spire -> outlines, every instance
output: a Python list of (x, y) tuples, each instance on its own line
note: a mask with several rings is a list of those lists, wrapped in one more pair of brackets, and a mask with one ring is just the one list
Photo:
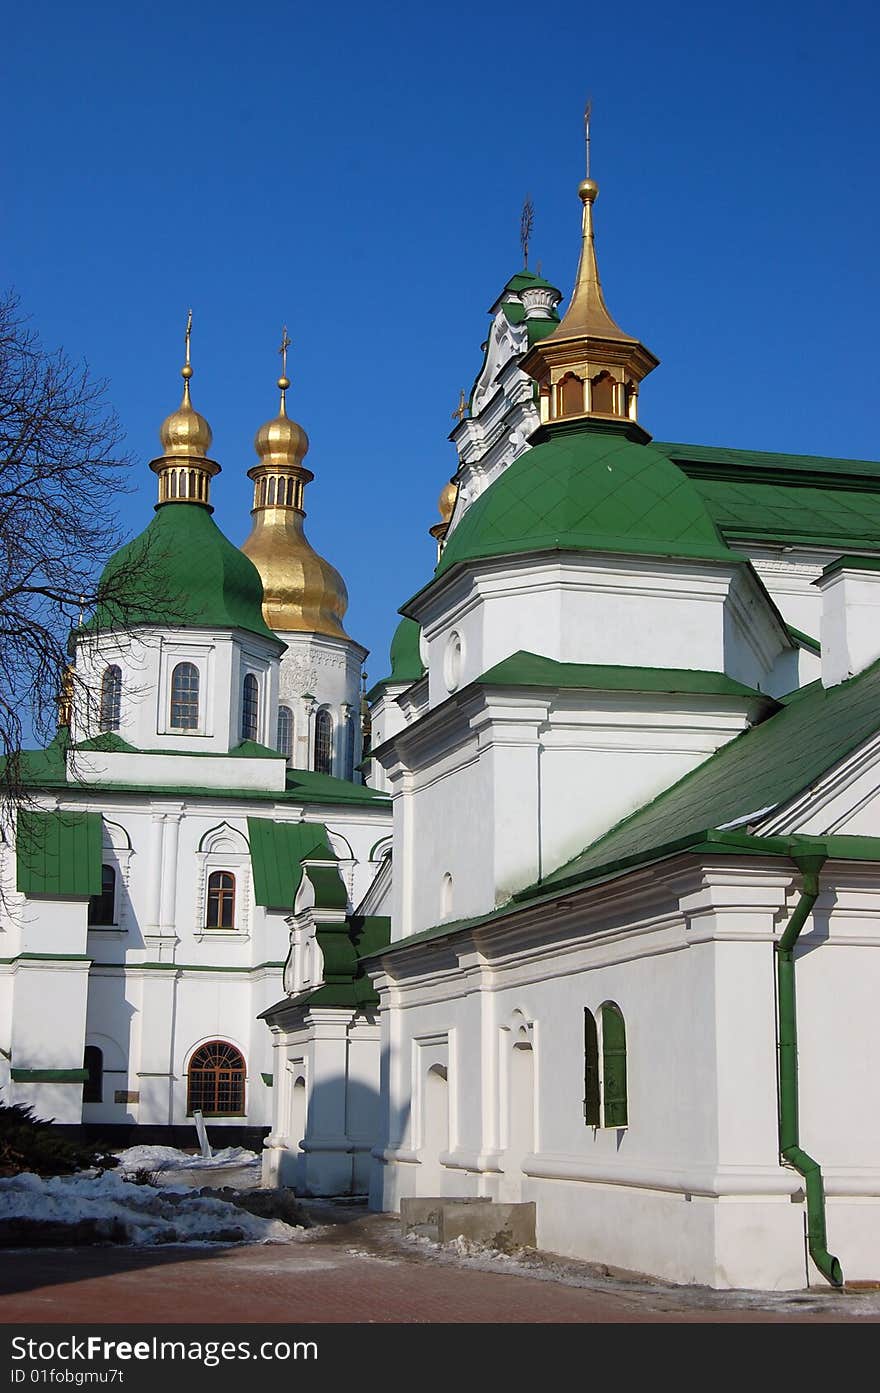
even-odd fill
[(638, 394), (641, 381), (660, 361), (637, 339), (623, 331), (608, 312), (601, 285), (596, 254), (593, 213), (599, 187), (590, 174), (592, 102), (588, 100), (584, 114), (584, 132), (587, 177), (579, 184), (578, 195), (582, 205), (581, 247), (575, 283), (568, 309), (553, 331), (533, 345), (520, 364), (538, 383), (541, 421), (547, 423), (566, 418), (596, 418), (622, 421), (644, 438), (650, 438), (638, 428)]
[(190, 381), (193, 375), (191, 353), (192, 309), (187, 314), (185, 334), (185, 363), (180, 372), (184, 382), (183, 395), (180, 407), (163, 421), (159, 432), (162, 454), (151, 462), (150, 468), (159, 475), (159, 505), (170, 502), (194, 503), (209, 507), (209, 482), (220, 470), (220, 465), (206, 457), (212, 442), (212, 431), (206, 419), (193, 409), (190, 394)]
[(582, 203), (582, 236), (579, 262), (571, 301), (560, 323), (548, 338), (557, 340), (588, 336), (633, 342), (632, 338), (623, 331), (612, 318), (605, 303), (599, 275), (594, 236), (593, 209), (599, 190), (595, 180), (586, 177), (578, 187), (578, 195)]

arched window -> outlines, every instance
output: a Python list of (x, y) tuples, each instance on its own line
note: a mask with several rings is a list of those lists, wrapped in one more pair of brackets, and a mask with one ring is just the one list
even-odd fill
[(595, 1018), (589, 1009), (585, 1009), (584, 1018), (585, 1091), (584, 1102), (584, 1120), (587, 1125), (595, 1127), (600, 1126), (600, 1094), (598, 1036)]
[(121, 714), (121, 692), (122, 676), (120, 667), (116, 665), (109, 665), (105, 671), (102, 679), (100, 705), (100, 729), (104, 732), (119, 730)]
[(609, 1127), (626, 1126), (628, 1118), (627, 1093), (626, 1033), (624, 1019), (620, 1010), (614, 1003), (607, 1003), (601, 1007), (602, 1035), (602, 1073), (604, 1126)]
[(103, 1101), (103, 1054), (100, 1048), (96, 1046), (86, 1045), (84, 1052), (83, 1068), (87, 1075), (83, 1085), (82, 1102), (87, 1103), (99, 1103)]
[(243, 1115), (245, 1111), (245, 1060), (234, 1046), (222, 1041), (214, 1041), (197, 1049), (190, 1060), (187, 1081), (187, 1111), (190, 1115), (197, 1109), (207, 1116), (226, 1115)]
[(615, 414), (614, 393), (615, 382), (608, 372), (604, 371), (591, 381), (591, 407), (593, 411), (605, 414)]
[(199, 672), (193, 663), (183, 662), (176, 665), (172, 672), (170, 725), (173, 729), (182, 730), (198, 729), (199, 720)]
[(277, 746), (278, 751), (284, 755), (286, 759), (291, 758), (293, 751), (293, 714), (291, 709), (284, 705), (280, 705), (278, 713)]
[(318, 711), (315, 720), (315, 735), (314, 768), (316, 772), (330, 775), (332, 771), (332, 721), (329, 711), (323, 709)]
[(583, 414), (584, 410), (584, 384), (582, 380), (573, 374), (567, 374), (562, 380), (559, 387), (560, 415), (567, 416)]
[(259, 689), (257, 679), (251, 672), (244, 677), (243, 692), (241, 734), (242, 739), (256, 741), (258, 734), (259, 700)]
[(208, 886), (206, 920), (206, 928), (217, 928), (230, 929), (235, 927), (235, 877), (231, 872), (217, 871), (209, 875)]
[(116, 876), (114, 866), (103, 864), (101, 878), (102, 888), (101, 893), (90, 897), (88, 908), (88, 923), (92, 925), (108, 926), (115, 924), (115, 898)]

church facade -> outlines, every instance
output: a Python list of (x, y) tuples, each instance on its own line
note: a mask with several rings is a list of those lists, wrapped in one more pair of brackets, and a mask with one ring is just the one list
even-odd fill
[(880, 537), (876, 463), (655, 443), (640, 422), (640, 386), (658, 359), (610, 317), (599, 279), (592, 226), (596, 184), (582, 183), (582, 247), (573, 297), (560, 320), (558, 290), (524, 270), (509, 281), (497, 304), (469, 412), (452, 431), (460, 466), (441, 507), (439, 566), (403, 606), (390, 678), (374, 690), (372, 762), (395, 807), (390, 942), (365, 960), (381, 1001), (383, 1129), (374, 1153), (372, 1204), (394, 1210), (404, 1196), (475, 1196), (536, 1203), (538, 1245), (555, 1252), (718, 1287), (788, 1288), (876, 1277), (880, 1239), (880, 1124), (870, 1100), (878, 1042), (871, 1001), (880, 984), (880, 805), (877, 801)]
[(284, 374), (279, 415), (257, 432), (252, 533), (238, 552), (211, 521), (211, 430), (190, 404), (188, 356), (183, 405), (163, 423), (156, 519), (109, 567), (133, 580), (125, 615), (99, 610), (73, 634), (74, 678), (54, 745), (24, 758), (30, 801), (6, 831), (0, 973), (0, 1079), (5, 1095), (64, 1121), (180, 1133), (198, 1107), (216, 1127), (263, 1140), (264, 1180), (312, 1194), (368, 1194), (375, 1209), (396, 1210), (407, 1195), (535, 1202), (538, 1245), (550, 1251), (712, 1287), (787, 1288), (880, 1276), (880, 1120), (872, 1103), (880, 961), (880, 816), (875, 769), (880, 753), (880, 464), (653, 441), (643, 422), (642, 387), (659, 359), (610, 315), (599, 278), (593, 224), (596, 183), (581, 183), (581, 251), (572, 298), (524, 267), (494, 301), (482, 363), (452, 434), (459, 466), (441, 493), (434, 574), (402, 605), (387, 676), (368, 691), (364, 749), (359, 684), (365, 651), (344, 632), (345, 583), (304, 537), (307, 436), (287, 415)]
[(292, 977), (291, 925), (324, 916), (340, 979), (354, 981), (363, 926), (351, 917), (380, 867), (391, 829), (387, 801), (360, 782), (360, 673), (366, 652), (342, 627), (348, 597), (341, 576), (309, 545), (303, 529), (307, 436), (286, 412), (287, 377), (282, 375), (280, 412), (257, 433), (252, 534), (240, 551), (220, 533), (211, 515), (210, 488), (220, 466), (209, 457), (212, 431), (190, 402), (189, 330), (183, 403), (161, 426), (162, 454), (152, 463), (160, 494), (151, 526), (107, 563), (104, 589), (109, 598), (71, 637), (72, 659), (56, 738), (47, 750), (24, 754), (21, 772), (28, 797), (5, 836), (0, 940), (0, 1084), (5, 1098), (67, 1125), (85, 1125), (105, 1138), (193, 1142), (193, 1112), (201, 1110), (215, 1138), (261, 1144), (272, 1118), (273, 1049), (260, 1013), (319, 969), (299, 957)]

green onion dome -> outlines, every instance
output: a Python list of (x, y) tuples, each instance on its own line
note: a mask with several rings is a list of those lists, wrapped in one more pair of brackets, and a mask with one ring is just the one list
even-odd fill
[(155, 516), (145, 531), (118, 551), (106, 564), (99, 587), (99, 604), (84, 630), (128, 628), (134, 626), (236, 628), (267, 638), (275, 639), (262, 614), (263, 592), (259, 573), (251, 561), (221, 533), (207, 507), (171, 502), (157, 505)]

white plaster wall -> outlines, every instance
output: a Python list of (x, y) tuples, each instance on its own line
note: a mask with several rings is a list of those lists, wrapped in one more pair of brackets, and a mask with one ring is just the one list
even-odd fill
[[(390, 832), (389, 809), (301, 808), (290, 805), (104, 794), (105, 859), (117, 872), (116, 925), (87, 928), (87, 900), (20, 899), (2, 908), (0, 942), (14, 944), (14, 952), (83, 955), (84, 961), (21, 962), (3, 965), (0, 986), (12, 999), (9, 1044), (18, 1067), (81, 1069), (85, 1043), (94, 1043), (114, 1055), (114, 1069), (106, 1075), (104, 1102), (81, 1106), (82, 1085), (21, 1085), (23, 1100), (38, 1099), (41, 1109), (62, 1102), (67, 1121), (186, 1123), (186, 1063), (194, 1046), (214, 1038), (230, 1041), (243, 1051), (248, 1069), (247, 1117), (228, 1120), (233, 1125), (268, 1125), (273, 1092), (260, 1075), (272, 1072), (271, 1039), (258, 1014), (283, 995), (282, 968), (290, 946), (286, 914), (255, 905), (247, 840), (247, 815), (297, 821), (304, 815), (327, 825), (352, 905), (364, 897), (376, 870), (371, 853)], [(232, 931), (204, 928), (207, 877), (213, 869), (231, 869), (236, 877), (236, 925)], [(94, 807), (80, 790), (72, 790), (66, 805), (76, 808)], [(137, 1102), (115, 1103), (115, 1091), (139, 1093)]]
[[(447, 583), (438, 583), (411, 611), (422, 627), (428, 650), (429, 691), (431, 708), (520, 649), (570, 663), (701, 669), (723, 673), (747, 685), (767, 691), (775, 662), (792, 645), (754, 577), (740, 568), (642, 558), (605, 557), (595, 552), (573, 560), (536, 560), (533, 556), (480, 563)], [(450, 685), (448, 651), (453, 640), (461, 646), (458, 682)]]
[[(241, 631), (188, 628), (184, 630), (136, 630), (124, 635), (83, 636), (77, 641), (76, 668), (82, 684), (76, 690), (73, 731), (78, 742), (100, 734), (100, 692), (104, 671), (113, 663), (123, 672), (119, 736), (138, 749), (177, 752), (226, 753), (241, 741), (241, 688), (246, 671), (255, 673), (260, 689), (258, 742), (274, 748), (277, 724), (279, 649), (275, 643)], [(170, 727), (171, 675), (176, 664), (191, 661), (200, 673), (199, 727), (194, 731), (172, 731)]]
[[(535, 1152), (522, 1161), (519, 1194), (538, 1203), (538, 1245), (554, 1251), (717, 1286), (798, 1287), (807, 1281), (798, 1175), (779, 1165), (777, 1150), (773, 927), (784, 895), (786, 876), (757, 877), (751, 869), (737, 881), (725, 872), (701, 882), (653, 885), (648, 876), (617, 901), (612, 893), (566, 911), (566, 932), (555, 932), (549, 913), (516, 931), (480, 933), (478, 956), (464, 939), (411, 954), (403, 976), (394, 976), (391, 958), (377, 979), (382, 993), (383, 1048), (388, 1054), (389, 1114), (373, 1201), (394, 1208), (403, 1194), (511, 1193), (504, 1160), (510, 1125), (505, 1099), (505, 1061), (518, 1023), (528, 1023), (533, 1044), (535, 1075)], [(629, 1121), (626, 1129), (586, 1128), (583, 1119), (583, 1010), (609, 1000), (621, 1006), (627, 1024)], [(418, 1109), (423, 1042), (449, 1041), (452, 1152), (446, 1162), (421, 1157)]]
[[(360, 722), (360, 677), (367, 651), (354, 642), (311, 633), (278, 632), (277, 637), (287, 645), (280, 664), (279, 701), (292, 709), (294, 722), (293, 756), (289, 762), (293, 768), (310, 769), (314, 767), (314, 724), (316, 712), (323, 708), (330, 712), (333, 724), (333, 763), (331, 772), (337, 777), (351, 777), (347, 764), (347, 729), (352, 721), (355, 727), (354, 767), (360, 762), (362, 749)], [(276, 732), (273, 732), (269, 745), (276, 746)]]

